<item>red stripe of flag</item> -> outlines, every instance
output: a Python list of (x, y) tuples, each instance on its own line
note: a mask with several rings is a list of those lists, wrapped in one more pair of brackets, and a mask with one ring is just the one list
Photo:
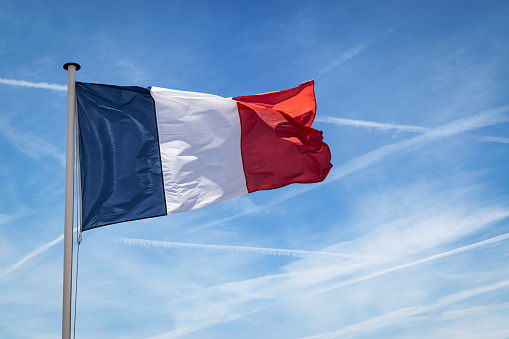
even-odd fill
[(232, 98), (237, 101), (241, 124), (241, 146), (244, 169), (247, 185), (249, 192), (279, 188), (292, 183), (311, 183), (323, 181), (332, 167), (329, 146), (323, 142), (322, 132), (311, 128), (316, 112), (316, 104), (314, 92), (314, 81), (310, 80), (295, 88), (289, 90)]

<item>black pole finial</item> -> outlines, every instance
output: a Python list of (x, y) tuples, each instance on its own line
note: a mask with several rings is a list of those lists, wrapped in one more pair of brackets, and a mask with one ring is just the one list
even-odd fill
[(67, 70), (69, 69), (67, 68), (71, 65), (74, 65), (76, 67), (76, 71), (77, 71), (82, 67), (77, 63), (72, 62), (68, 63), (65, 63), (63, 66), (64, 69)]

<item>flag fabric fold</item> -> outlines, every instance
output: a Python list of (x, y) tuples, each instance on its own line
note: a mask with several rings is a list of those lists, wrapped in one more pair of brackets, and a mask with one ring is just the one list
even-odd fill
[(227, 98), (214, 95), (165, 89), (157, 87), (144, 88), (84, 83), (76, 83), (80, 156), (83, 230), (120, 222), (183, 212), (206, 206), (251, 192), (278, 188), (293, 183), (310, 183), (323, 181), (331, 168), (329, 147), (323, 142), (322, 132), (311, 127), (316, 111), (313, 80), (292, 89), (250, 96)]

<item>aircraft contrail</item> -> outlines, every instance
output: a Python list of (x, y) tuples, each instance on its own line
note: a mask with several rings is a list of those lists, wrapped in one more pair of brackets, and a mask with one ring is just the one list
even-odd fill
[(67, 91), (67, 86), (65, 85), (56, 84), (52, 84), (44, 82), (32, 82), (21, 80), (8, 79), (0, 78), (0, 83), (14, 86), (18, 86), (36, 88), (40, 88), (53, 90), (60, 91)]
[[(1, 272), (0, 278), (5, 276), (20, 268), (24, 264), (28, 261), (47, 251), (64, 239), (64, 234), (62, 234), (55, 239), (47, 243), (40, 246), (25, 256), (9, 267), (2, 274)], [(75, 233), (78, 229), (74, 228), (73, 233)]]
[(19, 268), (25, 263), (31, 259), (45, 252), (61, 241), (63, 240), (64, 236), (63, 234), (53, 240), (37, 248), (33, 251), (19, 260), (19, 261), (10, 266), (6, 271), (4, 271), (0, 277), (3, 277), (11, 273)]
[(348, 258), (353, 258), (366, 257), (362, 255), (348, 254), (329, 252), (283, 249), (240, 246), (216, 245), (205, 244), (187, 243), (139, 239), (125, 238), (118, 238), (119, 241), (125, 244), (134, 245), (171, 248), (194, 249), (234, 252), (257, 253), (273, 255), (301, 257), (312, 256), (330, 256)]
[[(424, 133), (429, 131), (433, 128), (419, 126), (388, 123), (383, 123), (371, 121), (353, 119), (330, 117), (318, 117), (314, 120), (317, 122), (328, 123), (333, 124), (337, 126), (347, 126), (360, 127), (371, 128), (381, 130), (397, 130), (407, 132)], [(499, 137), (475, 137), (475, 141), (476, 140), (483, 142), (509, 143), (509, 138)]]

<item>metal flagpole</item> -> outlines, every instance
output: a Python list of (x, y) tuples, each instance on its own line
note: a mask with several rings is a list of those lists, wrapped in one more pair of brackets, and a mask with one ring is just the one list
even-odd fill
[(72, 263), (73, 241), (74, 187), (74, 155), (75, 133), (74, 129), (75, 125), (75, 114), (76, 100), (75, 81), (76, 77), (75, 72), (82, 67), (76, 63), (66, 63), (63, 67), (68, 73), (67, 119), (66, 154), (65, 196), (65, 210), (64, 233), (64, 258), (63, 281), (63, 299), (62, 322), (62, 339), (70, 339), (71, 329), (71, 310), (72, 288)]

